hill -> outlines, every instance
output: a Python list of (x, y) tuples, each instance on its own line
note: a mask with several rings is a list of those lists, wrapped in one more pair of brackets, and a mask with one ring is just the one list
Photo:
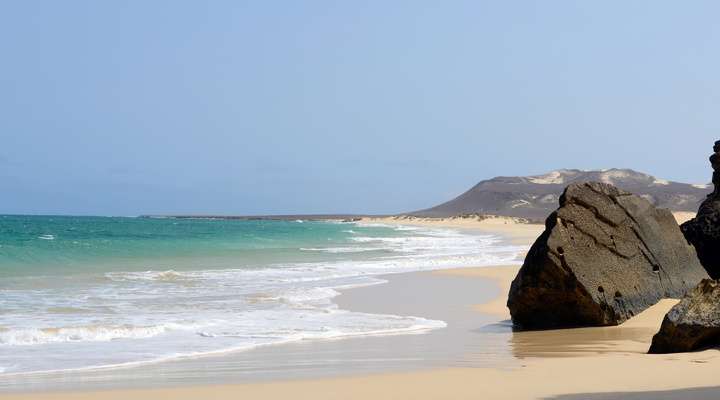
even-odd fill
[(466, 214), (487, 214), (526, 218), (534, 220), (543, 220), (553, 210), (557, 208), (559, 197), (567, 185), (574, 182), (596, 181), (609, 183), (627, 191), (640, 195), (659, 207), (668, 208), (673, 211), (681, 211), (696, 212), (701, 201), (712, 191), (711, 185), (697, 185), (675, 182), (659, 179), (647, 174), (628, 169), (613, 169), (590, 171), (571, 169), (563, 169), (542, 175), (521, 177), (497, 177), (479, 182), (469, 190), (454, 199), (430, 208), (409, 213), (409, 215), (428, 217), (445, 217)]

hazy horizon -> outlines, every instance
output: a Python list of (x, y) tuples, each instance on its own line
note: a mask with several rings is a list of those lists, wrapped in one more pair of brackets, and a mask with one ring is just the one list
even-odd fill
[[(134, 215), (92, 214), (44, 214), (40, 213), (32, 214), (28, 214), (0, 213), (0, 215), (23, 215), (46, 216), (77, 216), (100, 217), (172, 217), (176, 216), (189, 217), (280, 217), (294, 218), (323, 216), (328, 217), (376, 216), (394, 215), (424, 210), (422, 209), (414, 209), (412, 210), (405, 210), (395, 213), (364, 213), (360, 212), (350, 213), (306, 213), (284, 214), (241, 214), (219, 213), (186, 212), (182, 213), (142, 213)], [(550, 173), (537, 176), (548, 176), (553, 177), (555, 172), (559, 172), (571, 170), (585, 172), (601, 172), (617, 170), (628, 170), (622, 169), (609, 168), (595, 171), (588, 170), (564, 169), (548, 172)], [(442, 200), (437, 203), (427, 207), (428, 209), (443, 204), (449, 200), (454, 200), (456, 196)], [(474, 184), (459, 194), (464, 194), (475, 188)], [(673, 206), (666, 204), (657, 207), (673, 209)], [(701, 185), (712, 188), (712, 181)], [(661, 182), (669, 183), (660, 178), (656, 177)], [(691, 184), (687, 182), (674, 182), (676, 183)], [(691, 185), (698, 186), (696, 183)], [(500, 176), (493, 178), (501, 178)]]
[(690, 183), (709, 183), (712, 172), (707, 159), (718, 134), (720, 26), (714, 21), (720, 4), (704, 1), (680, 5), (647, 1), (590, 3), (561, 2), (392, 2), (275, 4), (258, 2), (132, 2), (118, 3), (30, 1), (5, 4), (0, 20), (0, 108), (0, 178), (3, 182), (0, 214), (138, 215), (143, 214), (387, 214), (426, 208), (453, 198), (481, 180), (497, 176), (536, 175), (563, 168), (591, 169), (629, 168), (664, 179)]

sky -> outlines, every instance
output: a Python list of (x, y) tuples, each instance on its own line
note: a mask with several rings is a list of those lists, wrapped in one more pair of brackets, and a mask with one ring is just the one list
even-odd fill
[(708, 1), (357, 1), (27, 1), (0, 1), (0, 213), (100, 215), (177, 214), (393, 213), (429, 207), (458, 195), (484, 178), (538, 174), (561, 168), (632, 168), (666, 179), (694, 183), (709, 183), (712, 174), (707, 159), (720, 132), (720, 23), (720, 2)]

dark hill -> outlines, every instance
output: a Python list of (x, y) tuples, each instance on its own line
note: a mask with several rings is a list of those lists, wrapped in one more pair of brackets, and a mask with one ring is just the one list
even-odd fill
[(482, 181), (469, 190), (454, 199), (431, 208), (410, 213), (410, 215), (429, 217), (445, 217), (463, 214), (487, 214), (527, 218), (535, 220), (544, 220), (557, 206), (559, 197), (569, 183), (594, 181), (608, 183), (627, 191), (644, 197), (657, 207), (669, 209), (673, 211), (684, 211), (695, 212), (700, 204), (711, 191), (711, 185), (695, 185), (668, 181), (629, 169), (612, 169), (596, 171), (586, 171), (571, 169), (563, 169), (543, 175), (523, 177), (498, 177)]

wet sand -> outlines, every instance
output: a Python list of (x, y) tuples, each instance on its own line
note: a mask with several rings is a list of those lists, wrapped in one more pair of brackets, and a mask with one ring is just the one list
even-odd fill
[(507, 322), (498, 323), (497, 318), (477, 312), (473, 306), (478, 302), (489, 302), (501, 296), (497, 286), (491, 280), (471, 279), (460, 275), (417, 272), (382, 276), (388, 283), (347, 290), (334, 300), (340, 308), (362, 312), (421, 316), (425, 318), (443, 320), (449, 326), (420, 334), (373, 336), (327, 340), (304, 341), (258, 348), (252, 350), (198, 358), (165, 362), (132, 368), (36, 375), (0, 380), (0, 389), (7, 391), (45, 391), (100, 390), (130, 388), (144, 388), (261, 382), (294, 379), (309, 379), (396, 372), (402, 372), (454, 367), (476, 367), (511, 366), (518, 364), (507, 347), (512, 332)]
[[(397, 353), (403, 345), (406, 355), (414, 354), (417, 359), (423, 359), (431, 354), (464, 354), (448, 366), (445, 359), (428, 368), (405, 367), (404, 371), (341, 374), (319, 378), (293, 379), (273, 379), (248, 384), (194, 385), (151, 389), (40, 393), (6, 396), (10, 399), (110, 399), (133, 398), (140, 400), (162, 397), (180, 399), (203, 398), (228, 399), (241, 397), (263, 399), (299, 398), (304, 399), (536, 399), (549, 398), (570, 399), (593, 398), (604, 399), (627, 398), (627, 393), (662, 391), (661, 396), (692, 394), (710, 396), (715, 389), (707, 388), (716, 384), (716, 372), (720, 362), (720, 352), (714, 350), (678, 355), (645, 355), (651, 337), (665, 312), (674, 304), (675, 300), (665, 300), (618, 327), (559, 330), (536, 332), (512, 332), (500, 315), (492, 314), (489, 323), (472, 303), (474, 291), (458, 281), (507, 283), (506, 277), (511, 276), (517, 267), (478, 268), (391, 276), (389, 284), (351, 290), (338, 299), (343, 306), (361, 306), (370, 311), (383, 308), (389, 300), (397, 312), (408, 312), (411, 298), (431, 316), (435, 313), (455, 314), (466, 319), (469, 312), (478, 315), (463, 322), (467, 326), (454, 332), (439, 330), (427, 334), (363, 339), (359, 341), (343, 340), (333, 343), (344, 349), (343, 357), (377, 339), (375, 354), (385, 354), (385, 358)], [(480, 346), (472, 346), (472, 333), (481, 336), (483, 332), (496, 332), (500, 348), (506, 348), (514, 361), (505, 365), (472, 366), (472, 362), (488, 356), (487, 340)], [(400, 287), (407, 288), (399, 301), (392, 302), (385, 294), (392, 293), (395, 297)], [(443, 307), (431, 304), (444, 296), (450, 300)], [(694, 392), (666, 392), (672, 389), (705, 388)], [(506, 297), (498, 284), (495, 289), (501, 298)], [(490, 309), (496, 298), (482, 303)], [(655, 394), (648, 392), (642, 400)]]

